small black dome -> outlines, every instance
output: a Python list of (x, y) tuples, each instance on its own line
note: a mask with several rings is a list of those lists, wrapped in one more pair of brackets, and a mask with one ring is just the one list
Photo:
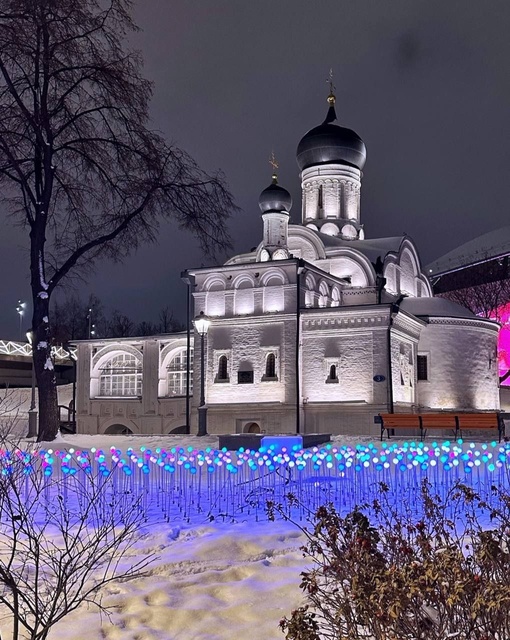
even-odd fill
[(337, 163), (346, 164), (362, 169), (366, 160), (366, 148), (364, 143), (358, 135), (350, 129), (331, 124), (337, 119), (333, 104), (331, 104), (325, 121), (320, 125), (308, 131), (299, 143), (297, 150), (297, 163), (301, 171), (311, 166), (325, 164)]
[(277, 212), (285, 211), (289, 212), (292, 206), (292, 198), (289, 192), (285, 189), (277, 184), (276, 178), (273, 178), (273, 183), (261, 192), (259, 199), (259, 206), (262, 212), (263, 213), (272, 211)]

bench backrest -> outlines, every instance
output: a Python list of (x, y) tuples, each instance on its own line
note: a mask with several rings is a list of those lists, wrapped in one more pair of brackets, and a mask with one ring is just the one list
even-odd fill
[(498, 413), (481, 413), (479, 414), (458, 414), (459, 423), (459, 427), (464, 429), (491, 428), (499, 428), (500, 425)]
[(455, 429), (457, 427), (456, 414), (444, 413), (429, 413), (425, 414), (421, 414), (422, 420), (422, 425), (424, 429), (436, 427), (437, 428), (451, 428)]
[(382, 419), (385, 428), (401, 427), (420, 428), (420, 416), (417, 414), (379, 414)]

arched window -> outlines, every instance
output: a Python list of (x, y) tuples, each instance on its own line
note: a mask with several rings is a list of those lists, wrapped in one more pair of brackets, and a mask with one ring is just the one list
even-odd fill
[(329, 369), (327, 369), (328, 373), (326, 380), (326, 383), (337, 383), (339, 382), (337, 374), (337, 364), (330, 364)]
[[(188, 369), (187, 364), (187, 350), (184, 348), (177, 352), (167, 366), (167, 370), (168, 396), (182, 396), (186, 395), (187, 377), (187, 373)], [(193, 367), (193, 349), (191, 349), (190, 356), (190, 395), (193, 390), (193, 379), (192, 375)]]
[(128, 353), (118, 353), (110, 359), (106, 361), (101, 369), (100, 380), (100, 396), (128, 397), (133, 396), (141, 396), (142, 392), (142, 363), (135, 355)]
[(275, 353), (271, 352), (266, 355), (265, 379), (276, 379), (276, 358)]
[(228, 370), (228, 360), (226, 355), (221, 355), (218, 361), (217, 381), (229, 381)]

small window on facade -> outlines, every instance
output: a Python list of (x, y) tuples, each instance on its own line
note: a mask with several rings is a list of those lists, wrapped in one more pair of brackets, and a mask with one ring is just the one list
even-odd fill
[(266, 359), (265, 378), (272, 378), (272, 379), (276, 378), (276, 358), (274, 353), (268, 353)]
[(218, 364), (218, 369), (216, 381), (229, 381), (228, 370), (228, 360), (226, 355), (222, 355), (219, 359)]
[(428, 380), (428, 357), (425, 355), (417, 355), (417, 378), (420, 382), (420, 380)]
[(238, 384), (252, 384), (254, 379), (253, 372), (254, 371), (238, 371)]
[(338, 383), (337, 370), (337, 366), (336, 364), (332, 364), (331, 366), (330, 364), (328, 376), (326, 380), (326, 383)]
[(321, 185), (319, 186), (318, 195), (318, 206), (319, 208), (323, 208), (323, 185)]

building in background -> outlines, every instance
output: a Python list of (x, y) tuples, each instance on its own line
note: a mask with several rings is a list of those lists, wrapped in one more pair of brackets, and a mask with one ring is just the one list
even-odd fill
[[(78, 360), (77, 405), (77, 429), (79, 433), (101, 434), (106, 433), (117, 434), (122, 433), (153, 434), (186, 432), (187, 348), (187, 334), (183, 333), (146, 337), (80, 341), (76, 343)], [(191, 350), (190, 365), (193, 366), (193, 350)], [(194, 391), (190, 379), (190, 395)]]
[(497, 321), (500, 325), (498, 349), (498, 365), (501, 388), (501, 396), (502, 406), (508, 411), (510, 405), (510, 225), (487, 233), (462, 245), (426, 266), (435, 294), (465, 306), (477, 315)]
[[(278, 183), (274, 159), (272, 183), (261, 193), (262, 238), (255, 250), (235, 256), (221, 266), (186, 271), (194, 303), (194, 314), (206, 313), (211, 322), (205, 342), (205, 368), (193, 368), (193, 388), (198, 391), (203, 373), (209, 433), (286, 432), (379, 433), (373, 417), (380, 412), (455, 411), (498, 410), (499, 402), (496, 354), (498, 325), (453, 302), (434, 296), (413, 240), (406, 236), (367, 240), (360, 214), (361, 183), (366, 156), (365, 144), (355, 132), (336, 124), (335, 97), (330, 93), (325, 121), (312, 129), (300, 140), (296, 154), (302, 182), (302, 211), (300, 224), (290, 224), (291, 195)], [(168, 433), (183, 426), (186, 337), (181, 335), (133, 339), (78, 342), (78, 431), (97, 433), (127, 430), (137, 433)], [(196, 431), (198, 394), (193, 395), (192, 431)], [(199, 353), (201, 337), (193, 335), (195, 352)]]

